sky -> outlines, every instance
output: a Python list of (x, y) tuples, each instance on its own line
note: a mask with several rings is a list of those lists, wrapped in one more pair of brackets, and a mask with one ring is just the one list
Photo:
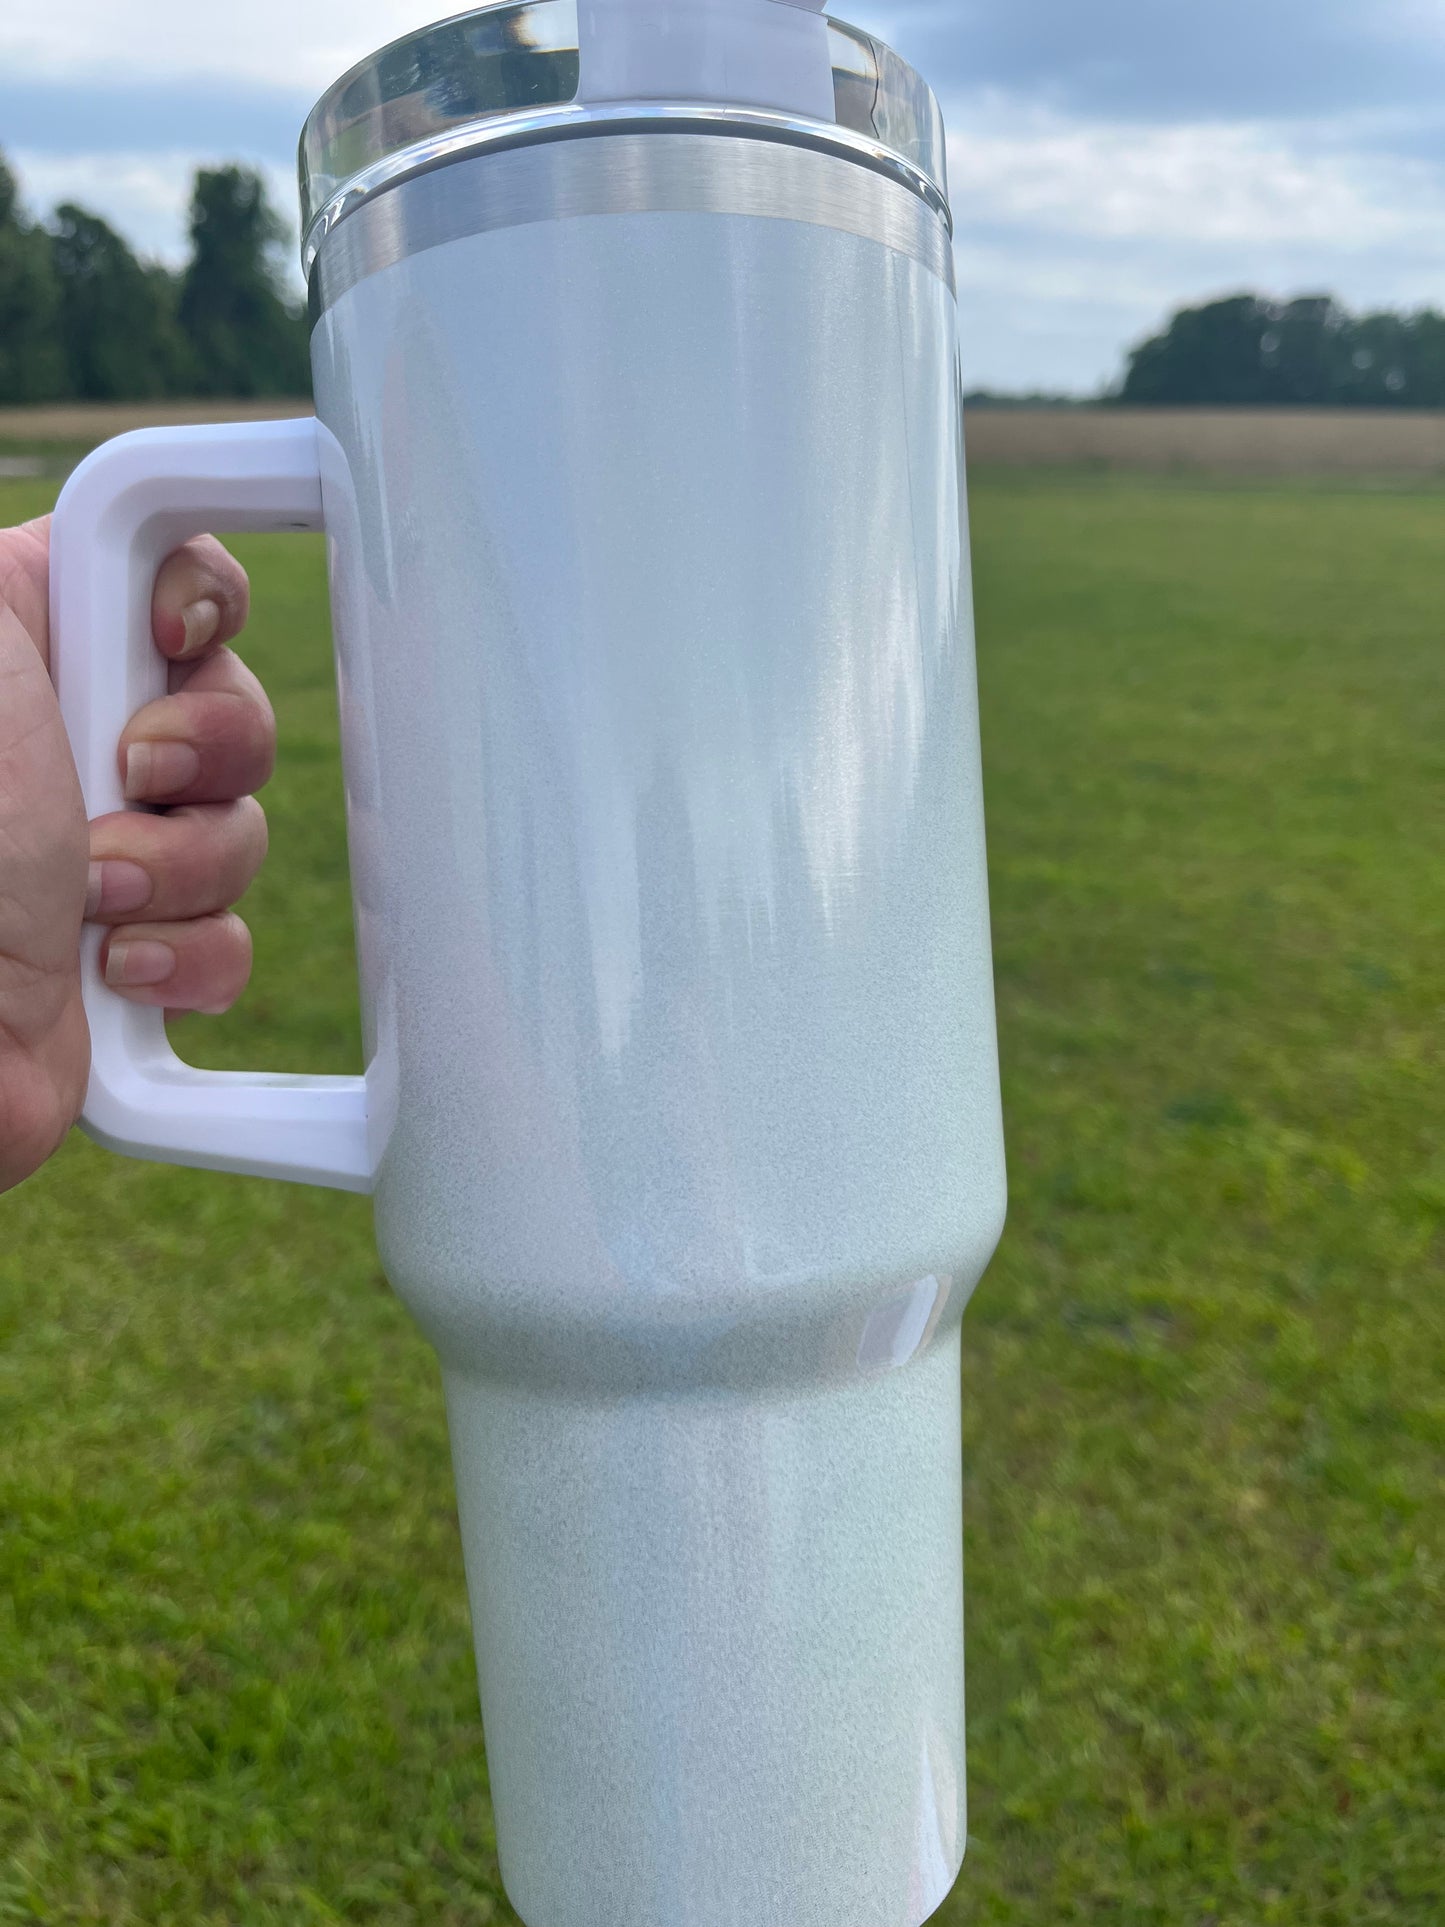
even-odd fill
[[(973, 386), (1087, 394), (1119, 376), (1126, 352), (1181, 304), (1245, 288), (1278, 295), (1330, 291), (1354, 306), (1445, 306), (1445, 6), (1438, 0), (838, 0), (837, 14), (880, 35), (919, 67), (940, 97), (946, 120), (967, 378)], [(144, 253), (180, 260), (190, 174), (197, 164), (237, 158), (260, 166), (272, 181), (277, 205), (295, 218), (294, 141), (308, 106), (329, 82), (365, 53), (445, 10), (444, 0), (93, 0), (6, 0), (0, 12), (0, 142), (35, 213), (72, 198), (106, 216)]]

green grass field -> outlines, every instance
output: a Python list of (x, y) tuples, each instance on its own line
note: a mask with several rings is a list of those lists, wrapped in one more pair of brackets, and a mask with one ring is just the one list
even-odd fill
[[(1426, 1927), (1445, 1918), (1445, 1103), (1440, 1050), (1445, 904), (1445, 495), (1014, 475), (978, 483), (974, 514), (996, 941), (1013, 1203), (1006, 1241), (965, 1322), (972, 1845), (944, 1922), (1127, 1927)], [(436, 1370), (378, 1273), (361, 1200), (126, 1163), (75, 1140), (38, 1180), (0, 1202), (0, 1921), (155, 1927), (336, 1922), (455, 1927), (512, 1919), (499, 1890)], [(321, 552), (310, 538), (241, 541), (258, 606), (250, 649), (283, 718), (271, 867), (248, 904), (259, 942), (255, 989), (228, 1019), (196, 1021), (187, 1050), (216, 1063), (345, 1070), (358, 1062)], [(40, 507), (41, 485), (0, 485), (0, 521)]]

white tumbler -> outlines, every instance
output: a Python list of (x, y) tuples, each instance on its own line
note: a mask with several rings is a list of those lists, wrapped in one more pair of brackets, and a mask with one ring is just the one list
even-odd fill
[(536, 0), (470, 12), (399, 41), (340, 80), (312, 114), (301, 147), (318, 421), (146, 432), (105, 446), (75, 473), (56, 516), (54, 592), (61, 696), (92, 815), (122, 806), (114, 746), (125, 716), (160, 684), (146, 613), (157, 560), (198, 529), (326, 528), (367, 1060), (364, 1079), (222, 1075), (181, 1064), (157, 1013), (113, 996), (86, 955), (95, 1065), (84, 1120), (100, 1140), (135, 1155), (373, 1191), (385, 1269), (442, 1357), (503, 1879), (527, 1927), (915, 1927), (944, 1900), (965, 1849), (958, 1320), (1002, 1229), (1004, 1189), (964, 505), (951, 243), (938, 109), (918, 77), (869, 37), (778, 0)]

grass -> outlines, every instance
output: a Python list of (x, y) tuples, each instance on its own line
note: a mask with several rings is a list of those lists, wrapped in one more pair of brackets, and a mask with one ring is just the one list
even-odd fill
[[(1013, 1202), (1006, 1241), (965, 1322), (972, 1845), (944, 1922), (1156, 1927), (1424, 1927), (1445, 1917), (1445, 1527), (1445, 1099), (1439, 1053), (1445, 858), (1440, 497), (985, 475), (973, 500), (997, 955)], [(165, 1927), (337, 1921), (458, 1927), (512, 1918), (498, 1888), (436, 1370), (379, 1276), (360, 1200), (126, 1163), (77, 1140), (35, 1182), (0, 1202), (0, 1921)], [(194, 1026), (190, 1051), (211, 1061), (345, 1070), (358, 1059), (321, 554), (311, 538), (241, 541), (259, 605), (251, 648), (282, 714), (282, 770), (270, 794), (275, 860), (249, 903), (259, 942), (255, 990), (232, 1017)], [(2, 485), (0, 520), (39, 507), (40, 485)]]

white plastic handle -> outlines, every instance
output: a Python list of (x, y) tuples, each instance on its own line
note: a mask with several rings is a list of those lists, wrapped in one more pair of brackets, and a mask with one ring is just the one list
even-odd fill
[[(127, 717), (166, 688), (166, 667), (151, 638), (151, 603), (156, 570), (175, 546), (203, 531), (316, 530), (323, 525), (316, 424), (301, 420), (227, 426), (142, 430), (105, 443), (76, 469), (61, 494), (51, 530), (52, 667), (89, 817), (124, 808), (117, 743)], [(88, 925), (83, 936), (83, 995), (91, 1033), (92, 1069), (81, 1124), (100, 1143), (131, 1156), (363, 1191), (372, 1187), (364, 1078), (205, 1071), (182, 1062), (168, 1043), (162, 1010), (135, 1005), (105, 987), (99, 965), (102, 932)]]

